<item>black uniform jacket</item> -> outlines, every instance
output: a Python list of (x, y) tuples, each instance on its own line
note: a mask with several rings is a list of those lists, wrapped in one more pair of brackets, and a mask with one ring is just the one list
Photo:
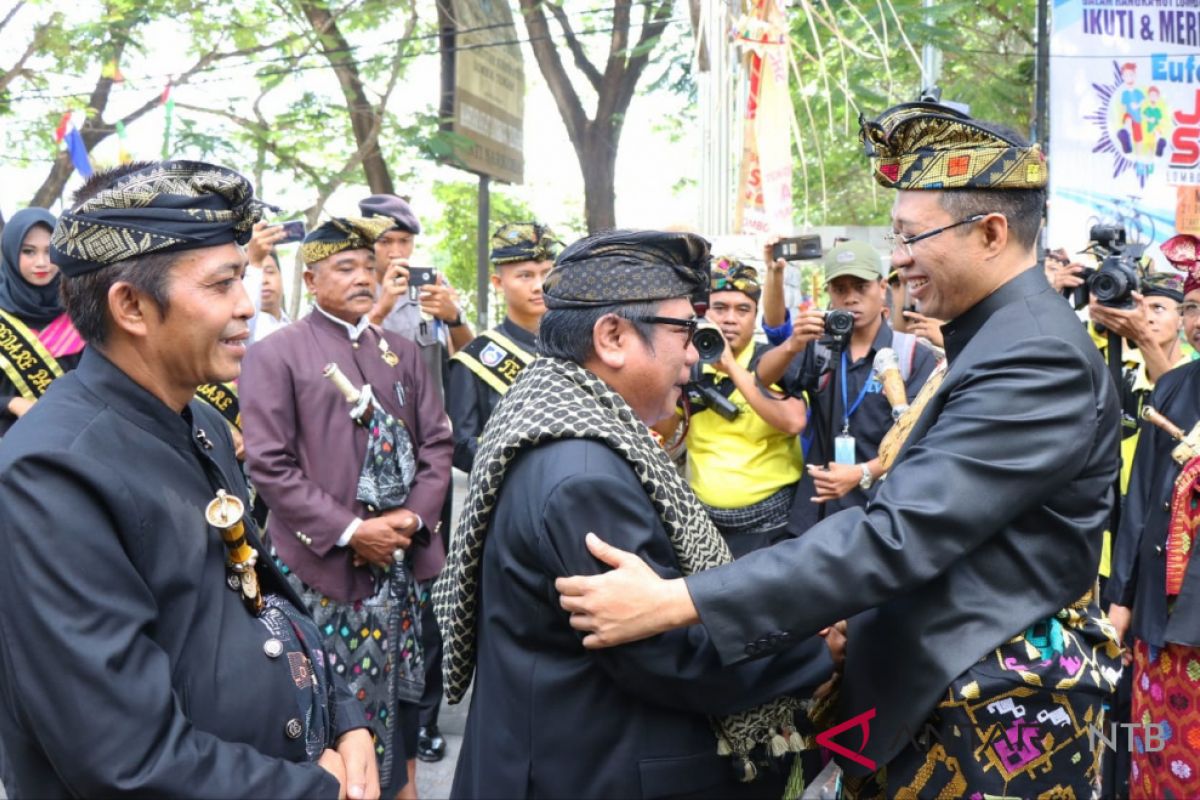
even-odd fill
[(991, 650), (1083, 596), (1094, 585), (1116, 472), (1119, 423), (1116, 395), (1099, 354), (1075, 316), (1036, 267), (1022, 273), (943, 328), (950, 365), (942, 386), (929, 402), (886, 479), (866, 507), (843, 510), (799, 536), (743, 557), (733, 564), (688, 577), (687, 584), (704, 625), (727, 664), (774, 649), (787, 640), (781, 635), (808, 635), (837, 620), (875, 609), (851, 622), (840, 713), (846, 719), (876, 709), (864, 755), (882, 766), (916, 735), (952, 680)]
[[(1114, 550), (1112, 572), (1106, 591), (1106, 600), (1133, 608), (1131, 633), (1137, 638), (1159, 648), (1168, 642), (1200, 647), (1200, 558), (1193, 554), (1189, 561), (1180, 593), (1169, 613), (1166, 591), (1166, 543), (1174, 484), (1181, 468), (1171, 457), (1171, 452), (1178, 443), (1157, 427), (1143, 421)], [(1200, 418), (1200, 362), (1193, 362), (1167, 373), (1159, 380), (1147, 403), (1188, 433)]]
[(734, 797), (745, 788), (734, 781), (730, 759), (717, 756), (716, 739), (705, 715), (742, 710), (784, 693), (809, 691), (828, 677), (833, 666), (822, 640), (814, 638), (768, 658), (725, 668), (704, 627), (695, 626), (610, 650), (586, 651), (561, 606), (553, 582), (558, 576), (599, 573), (604, 567), (588, 553), (583, 539), (589, 530), (604, 531), (619, 547), (638, 553), (662, 576), (679, 577), (678, 566), (666, 534), (651, 503), (626, 460), (596, 441), (565, 440), (540, 446), (519, 457), (506, 476), (485, 543), (479, 600), (477, 669), (464, 740), (451, 796), (465, 798), (633, 798), (696, 793)]
[[(467, 473), (471, 471), (478, 446), (479, 439), (491, 415), (503, 396), (477, 376), (466, 365), (451, 359), (448, 372), (446, 405), (453, 427), (453, 466)], [(506, 317), (496, 328), (500, 333), (531, 354), (536, 354), (537, 348), (536, 336), (522, 328)]]
[[(270, 658), (263, 646), (272, 635), (226, 584), (225, 549), (216, 530), (205, 524), (204, 508), (216, 496), (215, 481), (245, 500), (245, 491), (225, 423), (215, 410), (194, 401), (182, 415), (172, 411), (92, 348), (86, 348), (79, 368), (59, 379), (0, 444), (0, 688), (0, 741), (6, 753), (5, 789), (15, 798), (80, 796), (337, 797), (336, 779), (305, 759), (304, 738), (291, 738), (298, 728), (298, 697), (287, 658)], [(333, 735), (366, 724), (355, 698), (336, 680)], [(252, 530), (248, 532), (265, 590), (281, 593), (302, 609)]]

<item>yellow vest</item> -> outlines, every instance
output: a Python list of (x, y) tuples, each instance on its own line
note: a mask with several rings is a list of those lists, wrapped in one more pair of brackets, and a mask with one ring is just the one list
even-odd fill
[[(692, 416), (686, 439), (688, 462), (692, 488), (701, 501), (710, 506), (726, 509), (741, 508), (764, 500), (782, 488), (798, 481), (802, 474), (803, 460), (799, 437), (773, 428), (756, 413), (740, 391), (735, 390), (728, 399), (742, 411), (733, 421), (727, 421), (713, 410), (703, 410)], [(751, 342), (737, 358), (738, 363), (748, 370), (755, 349)], [(704, 365), (705, 374), (716, 373), (715, 367)]]

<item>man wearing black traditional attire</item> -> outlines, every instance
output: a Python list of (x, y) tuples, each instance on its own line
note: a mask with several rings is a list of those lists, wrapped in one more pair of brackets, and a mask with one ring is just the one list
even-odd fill
[(475, 674), (476, 682), (452, 794), (457, 797), (654, 797), (666, 795), (737, 796), (763, 789), (778, 758), (801, 747), (803, 737), (792, 727), (796, 701), (777, 698), (818, 685), (832, 672), (830, 656), (820, 639), (797, 640), (776, 656), (731, 668), (723, 667), (709, 637), (698, 627), (597, 655), (584, 650), (552, 591), (555, 576), (596, 569), (583, 541), (589, 525), (620, 533), (625, 546), (645, 555), (663, 575), (676, 576), (732, 560), (730, 551), (646, 425), (669, 416), (696, 355), (690, 343), (695, 321), (691, 300), (708, 282), (708, 243), (693, 234), (615, 231), (587, 238), (564, 250), (546, 284), (547, 313), (540, 328), (542, 355), (525, 369), (498, 406), (478, 451), (464, 516), (452, 540), (450, 558), (433, 594), (445, 641), (447, 699), (460, 701)]
[(500, 400), (516, 380), (522, 369), (532, 361), (537, 351), (537, 329), (546, 308), (543, 298), (543, 282), (553, 266), (553, 260), (559, 249), (559, 243), (549, 228), (536, 222), (503, 224), (493, 235), (491, 257), (494, 268), (491, 285), (504, 293), (506, 317), (497, 327), (483, 332), (455, 354), (450, 364), (447, 406), (454, 428), (454, 467), (470, 473), (483, 429)]
[[(1111, 576), (1105, 591), (1110, 618), (1122, 637), (1129, 632), (1133, 651), (1132, 720), (1137, 725), (1148, 723), (1159, 726), (1161, 745), (1152, 749), (1146, 745), (1146, 729), (1134, 729), (1139, 738), (1131, 757), (1128, 793), (1134, 798), (1195, 797), (1200, 793), (1200, 676), (1200, 560), (1194, 559), (1194, 544), (1200, 529), (1200, 447), (1180, 442), (1165, 430), (1143, 421), (1114, 551)], [(1163, 374), (1145, 405), (1187, 434), (1200, 424), (1200, 362), (1192, 362)], [(1161, 251), (1175, 267), (1185, 271), (1183, 315), (1187, 338), (1194, 346), (1200, 339), (1200, 238), (1183, 233), (1162, 243)]]
[(634, 557), (596, 543), (592, 552), (619, 568), (603, 575), (558, 581), (564, 607), (591, 647), (617, 643), (700, 621), (727, 665), (776, 649), (782, 635), (803, 636), (841, 619), (849, 619), (846, 672), (841, 684), (839, 717), (851, 732), (837, 756), (859, 795), (922, 797), (950, 796), (1089, 797), (1099, 785), (1100, 744), (1088, 729), (1103, 722), (1103, 704), (1119, 675), (1119, 644), (1095, 597), (1096, 572), (1117, 469), (1119, 418), (1114, 387), (1093, 344), (1068, 306), (1050, 288), (1034, 254), (1044, 205), (1046, 167), (1040, 150), (1015, 135), (933, 102), (899, 105), (861, 128), (879, 183), (900, 190), (893, 207), (893, 262), (922, 313), (942, 320), (949, 368), (931, 378), (896, 426), (909, 434), (869, 504), (832, 515), (800, 536), (683, 580), (662, 581)]
[(0, 685), (0, 742), (8, 758), (0, 780), (13, 797), (115, 796), (308, 797), (379, 796), (373, 753), (363, 713), (324, 655), (316, 627), (264, 549), (252, 520), (234, 521), (248, 499), (226, 426), (215, 410), (193, 398), (199, 384), (237, 378), (254, 309), (241, 284), (245, 243), (259, 211), (249, 183), (234, 171), (185, 161), (130, 165), (97, 175), (76, 196), (76, 206), (59, 220), (52, 239), (52, 256), (62, 271), (65, 308), (88, 345), (77, 370), (57, 380), (0, 444)]

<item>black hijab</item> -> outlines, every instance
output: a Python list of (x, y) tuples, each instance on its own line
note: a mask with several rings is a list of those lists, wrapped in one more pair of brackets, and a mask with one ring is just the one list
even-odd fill
[(28, 232), (36, 225), (43, 225), (53, 231), (57, 218), (44, 208), (30, 207), (19, 211), (7, 222), (0, 237), (0, 255), (2, 259), (0, 266), (0, 308), (17, 316), (30, 326), (36, 328), (44, 327), (64, 312), (59, 296), (60, 274), (56, 274), (48, 285), (36, 286), (30, 283), (21, 275), (19, 267), (20, 251)]

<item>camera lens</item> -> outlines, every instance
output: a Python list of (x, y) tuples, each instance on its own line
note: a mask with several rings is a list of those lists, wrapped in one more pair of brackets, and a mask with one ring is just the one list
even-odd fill
[(1100, 304), (1112, 307), (1127, 305), (1132, 299), (1131, 294), (1137, 287), (1137, 275), (1131, 268), (1119, 263), (1104, 263), (1088, 280), (1088, 286), (1092, 294)]
[(836, 337), (841, 337), (848, 336), (852, 332), (854, 325), (854, 318), (852, 313), (844, 310), (837, 309), (829, 311), (825, 314), (824, 327), (826, 334)]
[(717, 328), (709, 325), (698, 327), (693, 336), (693, 343), (699, 355), (700, 361), (704, 363), (716, 363), (720, 358), (726, 345), (723, 333)]

